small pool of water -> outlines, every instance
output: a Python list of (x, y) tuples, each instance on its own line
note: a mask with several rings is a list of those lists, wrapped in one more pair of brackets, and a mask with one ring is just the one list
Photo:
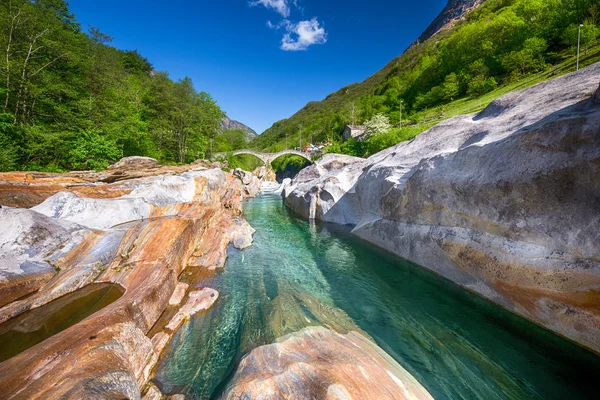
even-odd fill
[(177, 332), (159, 366), (154, 380), (166, 394), (183, 393), (197, 399), (218, 397), (240, 358), (255, 347), (272, 342), (276, 338), (312, 325), (323, 325), (339, 331), (358, 330), (369, 336), (423, 384), (436, 399), (578, 399), (597, 398), (597, 383), (600, 377), (600, 357), (589, 352), (497, 306), (418, 266), (369, 245), (352, 236), (347, 228), (329, 224), (316, 224), (301, 220), (284, 207), (279, 196), (263, 195), (245, 202), (244, 216), (256, 230), (254, 246), (242, 251), (231, 250), (224, 270), (204, 284), (219, 290), (221, 298), (208, 313), (196, 315)]
[(26, 312), (0, 325), (0, 362), (4, 361), (81, 321), (92, 314), (117, 300), (124, 293), (120, 285), (110, 284), (90, 284), (81, 289), (61, 297), (41, 307)]

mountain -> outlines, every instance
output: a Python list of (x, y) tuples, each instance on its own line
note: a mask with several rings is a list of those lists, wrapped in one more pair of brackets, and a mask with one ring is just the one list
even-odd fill
[[(286, 136), (297, 137), (293, 132), (297, 131), (299, 125), (306, 127), (308, 123), (313, 122), (315, 115), (344, 110), (346, 115), (336, 121), (326, 121), (328, 128), (327, 137), (331, 136), (331, 131), (340, 131), (346, 123), (350, 122), (352, 117), (349, 108), (362, 98), (368, 95), (385, 80), (402, 61), (408, 61), (409, 66), (415, 64), (418, 60), (418, 55), (414, 55), (415, 49), (421, 43), (426, 41), (441, 31), (451, 26), (469, 11), (481, 4), (483, 0), (449, 0), (447, 5), (415, 42), (400, 56), (395, 58), (380, 70), (360, 83), (354, 83), (342, 88), (336, 92), (329, 95), (322, 101), (311, 101), (290, 118), (276, 122), (273, 126), (257, 137), (252, 142), (252, 147), (260, 149), (277, 149)], [(319, 139), (323, 139), (319, 134)]]
[(417, 40), (416, 43), (420, 43), (425, 41), (439, 32), (450, 27), (464, 15), (469, 11), (481, 4), (483, 0), (450, 0), (442, 11), (421, 35)]
[[(328, 139), (341, 143), (341, 134), (346, 124), (365, 122), (377, 114), (388, 116), (392, 127), (401, 125), (403, 129), (391, 129), (385, 134), (375, 135), (361, 144), (340, 145), (332, 151), (364, 157), (404, 140), (408, 140), (432, 126), (451, 116), (479, 111), (500, 95), (574, 70), (579, 21), (598, 21), (596, 7), (591, 3), (582, 6), (580, 0), (546, 0), (538, 2), (527, 0), (498, 1), (494, 0), (449, 0), (445, 8), (405, 51), (363, 82), (350, 84), (329, 95), (323, 100), (310, 102), (289, 118), (278, 121), (251, 142), (250, 148), (267, 151), (279, 151), (290, 145), (297, 146), (309, 142), (318, 143)], [(587, 65), (600, 60), (600, 26), (591, 22), (582, 28), (583, 64)]]
[(246, 135), (246, 141), (250, 141), (258, 135), (254, 130), (240, 122), (229, 118), (226, 115), (220, 123), (222, 129), (229, 129), (233, 130), (235, 129), (243, 131)]

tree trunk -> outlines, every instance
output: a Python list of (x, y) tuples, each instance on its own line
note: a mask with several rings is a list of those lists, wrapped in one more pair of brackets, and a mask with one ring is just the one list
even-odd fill
[[(18, 114), (20, 109), (19, 106), (22, 98), (26, 83), (28, 79), (28, 69), (32, 54), (40, 48), (34, 49), (34, 47), (38, 39), (45, 34), (48, 30), (48, 28), (34, 37), (33, 38), (30, 44), (27, 55), (23, 64), (23, 66), (19, 88), (17, 95), (15, 108), (14, 119), (14, 123), (16, 123), (18, 119)], [(26, 103), (24, 106), (26, 107)]]
[[(9, 33), (8, 41), (5, 54), (6, 60), (5, 58), (6, 64), (6, 93), (5, 100), (3, 108), (3, 113), (5, 113), (7, 109), (9, 104), (10, 94), (10, 54), (14, 32), (17, 26), (17, 19), (21, 13), (21, 9), (19, 9), (17, 13), (12, 17), (11, 21), (11, 25)], [(12, 10), (12, 6), (10, 9)]]

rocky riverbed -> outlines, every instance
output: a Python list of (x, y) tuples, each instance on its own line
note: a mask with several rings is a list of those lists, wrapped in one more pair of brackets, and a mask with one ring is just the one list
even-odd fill
[(499, 98), (479, 113), (451, 118), (416, 137), (365, 159), (328, 155), (304, 170), (292, 181), (285, 182), (282, 190), (286, 205), (306, 218), (352, 225), (354, 235), (434, 271), (468, 289), (600, 354), (600, 141), (600, 108), (597, 89), (600, 76), (600, 63), (579, 71)]
[[(272, 171), (262, 167), (251, 173), (239, 169), (229, 173), (205, 162), (176, 167), (162, 166), (152, 159), (130, 156), (102, 172), (87, 171), (64, 174), (30, 173), (0, 173), (0, 218), (4, 228), (0, 233), (0, 340), (8, 340), (1, 346), (16, 346), (1, 353), (0, 382), (4, 399), (90, 399), (95, 398), (160, 399), (165, 397), (150, 380), (167, 346), (177, 332), (196, 314), (207, 312), (222, 295), (210, 285), (211, 279), (226, 263), (228, 245), (241, 250), (251, 245), (254, 230), (241, 216), (242, 198), (256, 196), (264, 184), (275, 179)], [(268, 347), (256, 349), (244, 361), (226, 398), (236, 398), (243, 393), (253, 397), (279, 398), (291, 387), (299, 397), (321, 396), (324, 387), (328, 398), (341, 398), (351, 393), (382, 393), (391, 398), (431, 398), (425, 389), (407, 372), (369, 339), (354, 331), (342, 335), (323, 328), (310, 328), (273, 345), (295, 355), (278, 358)], [(261, 376), (247, 376), (257, 368), (264, 369)], [(272, 384), (255, 384), (267, 378)], [(287, 364), (279, 371), (280, 362)], [(185, 398), (181, 394), (169, 398)]]
[[(210, 307), (219, 298), (219, 293), (203, 285), (201, 277), (223, 266), (228, 244), (241, 248), (250, 245), (253, 230), (240, 216), (242, 198), (259, 191), (261, 180), (254, 175), (242, 179), (202, 163), (179, 167), (164, 167), (152, 159), (133, 157), (125, 159), (103, 172), (80, 172), (65, 174), (19, 173), (0, 174), (0, 217), (3, 227), (0, 238), (0, 322), (4, 322), (93, 284), (112, 283), (124, 288), (122, 296), (92, 315), (0, 364), (0, 384), (4, 398), (41, 399), (66, 398), (139, 398), (164, 347), (172, 335), (190, 315)], [(206, 272), (190, 274), (189, 270)]]

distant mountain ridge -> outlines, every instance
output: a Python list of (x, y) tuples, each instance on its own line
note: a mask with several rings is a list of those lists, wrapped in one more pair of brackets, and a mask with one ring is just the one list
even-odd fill
[(364, 81), (350, 84), (329, 95), (324, 99), (319, 101), (311, 101), (289, 118), (278, 121), (252, 141), (252, 147), (263, 150), (267, 149), (273, 145), (273, 141), (280, 142), (284, 140), (287, 133), (295, 141), (295, 130), (298, 125), (311, 120), (317, 115), (344, 108), (359, 101), (363, 97), (373, 92), (374, 88), (381, 84), (399, 64), (404, 64), (403, 68), (411, 68), (407, 65), (417, 63), (414, 55), (408, 54), (419, 44), (441, 32), (452, 27), (467, 13), (482, 4), (486, 0), (448, 0), (447, 5), (419, 37), (400, 55), (394, 58), (380, 70), (368, 77)]
[(419, 37), (414, 44), (423, 42), (443, 30), (451, 26), (469, 11), (481, 4), (485, 0), (449, 0), (446, 6), (428, 27)]
[(245, 132), (246, 136), (246, 141), (249, 141), (258, 136), (257, 132), (256, 132), (251, 128), (238, 121), (228, 118), (226, 115), (221, 122), (221, 129), (237, 129)]

